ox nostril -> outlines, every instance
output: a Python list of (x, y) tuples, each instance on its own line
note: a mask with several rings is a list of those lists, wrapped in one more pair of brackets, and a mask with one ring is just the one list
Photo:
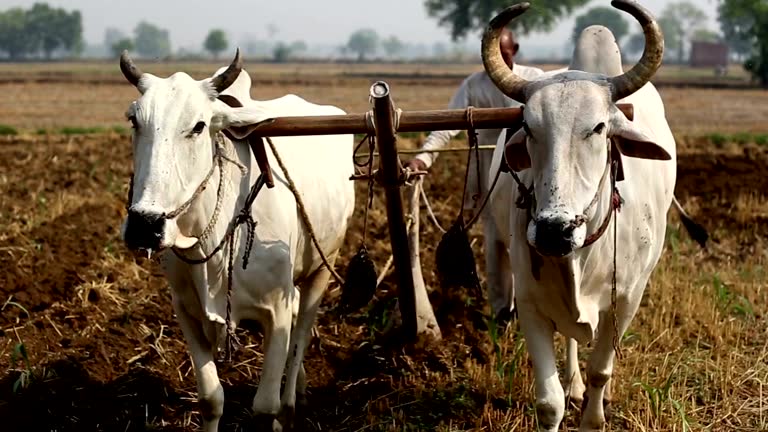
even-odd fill
[(165, 227), (165, 218), (160, 214), (137, 211), (133, 209), (129, 209), (126, 225), (125, 234), (125, 241), (127, 246), (131, 249), (151, 249), (156, 250), (160, 249), (161, 242), (163, 238)]
[(560, 220), (545, 219), (541, 219), (536, 222), (535, 248), (544, 255), (561, 257), (567, 255), (573, 251), (573, 238), (575, 226)]

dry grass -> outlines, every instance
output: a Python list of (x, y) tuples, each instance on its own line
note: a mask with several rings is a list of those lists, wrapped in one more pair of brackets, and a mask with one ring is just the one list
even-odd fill
[[(6, 419), (6, 431), (77, 427), (83, 430), (193, 430), (201, 421), (196, 409), (194, 373), (170, 305), (166, 284), (156, 263), (135, 258), (123, 248), (118, 236), (130, 169), (130, 146), (126, 135), (106, 134), (85, 137), (52, 136), (7, 138), (0, 144), (0, 256), (4, 271), (0, 278), (0, 366), (9, 372), (0, 383), (0, 418)], [(681, 138), (678, 194), (694, 217), (710, 229), (714, 240), (706, 252), (691, 243), (673, 215), (670, 219), (667, 248), (647, 290), (643, 304), (623, 341), (624, 359), (616, 366), (613, 415), (610, 431), (763, 431), (768, 429), (768, 287), (767, 283), (768, 183), (759, 171), (746, 176), (741, 170), (763, 170), (768, 162), (767, 150), (753, 147), (749, 154), (733, 143), (716, 149), (686, 134), (737, 131), (766, 132), (753, 112), (766, 113), (768, 105), (756, 91), (736, 92), (750, 102), (728, 102), (729, 91), (663, 89), (670, 119)], [(327, 298), (318, 324), (321, 337), (312, 344), (307, 359), (312, 409), (305, 424), (305, 430), (364, 431), (434, 430), (528, 431), (536, 425), (532, 405), (532, 374), (524, 344), (511, 327), (502, 337), (484, 327), (485, 301), (458, 291), (433, 293), (446, 341), (423, 352), (388, 348), (379, 331), (389, 323), (394, 281), (390, 275), (368, 311), (340, 318), (332, 311), (337, 299)], [(136, 91), (125, 85), (2, 84), (12, 96), (0, 101), (0, 119), (31, 130), (42, 127), (112, 125)], [(260, 338), (258, 332), (241, 334), (246, 344), (233, 365), (220, 368), (228, 399), (224, 422), (230, 426), (243, 421), (261, 371)], [(444, 155), (426, 182), (433, 207), (443, 225), (456, 216), (463, 160), (461, 155)], [(254, 89), (254, 97), (272, 97), (289, 90), (358, 111), (367, 109), (365, 81), (322, 88), (290, 83)], [(437, 108), (450, 97), (451, 86), (394, 85), (396, 102), (409, 109)], [(368, 245), (379, 268), (389, 255), (384, 207), (377, 195), (369, 224)], [(423, 221), (422, 258), (427, 283), (435, 287), (434, 250), (440, 235), (430, 222)], [(359, 185), (358, 206), (338, 268), (343, 270), (361, 240), (363, 185)], [(24, 342), (31, 367), (10, 360), (19, 340)], [(570, 409), (562, 431), (576, 430), (579, 410)], [(471, 232), (482, 273), (482, 238), (477, 227)], [(729, 105), (722, 115), (702, 107)], [(8, 101), (21, 99), (36, 106), (30, 109)], [(60, 109), (49, 109), (44, 101), (55, 101)], [(582, 362), (590, 350), (582, 349)]]

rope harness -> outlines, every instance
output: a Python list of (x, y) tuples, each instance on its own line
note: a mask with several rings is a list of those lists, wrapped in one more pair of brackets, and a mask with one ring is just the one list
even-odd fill
[[(231, 319), (231, 299), (234, 271), (235, 237), (239, 225), (246, 225), (246, 240), (242, 258), (242, 269), (246, 270), (255, 237), (256, 222), (251, 215), (251, 208), (257, 196), (265, 185), (269, 188), (274, 186), (271, 170), (266, 156), (262, 137), (249, 136), (248, 141), (261, 171), (256, 181), (251, 187), (240, 210), (229, 223), (227, 230), (215, 248), (201, 258), (189, 258), (175, 247), (171, 248), (176, 257), (187, 264), (194, 265), (206, 263), (228, 245), (227, 270), (226, 337), (225, 350), (220, 360), (226, 363), (231, 363), (233, 353), (240, 345), (235, 333), (235, 326)], [(219, 170), (219, 182), (216, 194), (216, 204), (209, 222), (198, 237), (198, 245), (202, 244), (212, 233), (220, 216), (224, 195), (224, 161), (228, 162), (238, 167), (244, 177), (247, 173), (246, 167), (226, 155), (224, 136), (232, 137), (224, 131), (214, 136), (215, 149), (211, 168), (189, 199), (173, 211), (162, 215), (163, 219), (170, 220), (182, 215), (202, 193), (207, 187), (216, 170)], [(320, 246), (299, 193), (271, 139), (267, 136), (266, 140), (287, 181), (289, 189), (295, 197), (300, 214), (312, 241), (319, 253), (324, 264), (339, 283), (343, 285), (343, 280), (330, 264)], [(127, 209), (133, 199), (134, 180), (131, 175)]]
[[(193, 265), (203, 264), (209, 261), (228, 244), (227, 270), (226, 317), (226, 339), (224, 356), (222, 360), (227, 363), (231, 363), (233, 353), (240, 345), (235, 333), (235, 327), (231, 320), (231, 298), (234, 270), (234, 252), (236, 230), (241, 225), (246, 224), (246, 244), (243, 252), (242, 267), (245, 271), (250, 255), (255, 235), (256, 222), (251, 216), (251, 207), (256, 197), (267, 181), (267, 175), (263, 170), (256, 181), (251, 187), (242, 208), (230, 223), (225, 234), (215, 248), (202, 258), (196, 259), (187, 257), (176, 248), (172, 248), (175, 255), (185, 263)], [(223, 192), (224, 178), (223, 161), (228, 161), (240, 167), (242, 175), (246, 174), (245, 168), (237, 162), (224, 156), (223, 149), (223, 138), (221, 134), (216, 134), (216, 150), (213, 167), (191, 198), (177, 210), (166, 215), (166, 219), (170, 219), (183, 213), (205, 188), (212, 175), (214, 167), (218, 167), (220, 173), (215, 210), (207, 226), (199, 238), (200, 245), (212, 231), (218, 219), (223, 201)]]

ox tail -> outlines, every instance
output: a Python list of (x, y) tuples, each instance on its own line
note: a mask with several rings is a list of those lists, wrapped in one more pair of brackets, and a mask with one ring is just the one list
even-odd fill
[(706, 243), (709, 237), (707, 230), (701, 225), (695, 222), (685, 211), (675, 196), (673, 194), (673, 203), (680, 215), (680, 218), (687, 232), (702, 248), (706, 248)]

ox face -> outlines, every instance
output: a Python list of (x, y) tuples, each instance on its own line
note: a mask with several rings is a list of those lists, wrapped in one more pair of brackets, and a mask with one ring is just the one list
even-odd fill
[(555, 257), (566, 257), (583, 245), (588, 235), (586, 221), (596, 219), (600, 207), (591, 205), (596, 195), (607, 196), (609, 187), (605, 178), (607, 171), (609, 138), (619, 138), (618, 142), (634, 156), (643, 156), (632, 152), (631, 142), (643, 142), (645, 149), (656, 147), (652, 140), (630, 122), (611, 100), (609, 89), (604, 80), (581, 73), (569, 72), (557, 76), (543, 84), (532, 93), (524, 110), (525, 127), (508, 141), (508, 154), (514, 159), (511, 164), (517, 170), (531, 168), (536, 206), (531, 209), (532, 217), (527, 227), (527, 240), (540, 254)]
[[(198, 242), (191, 232), (196, 223), (186, 213), (194, 213), (195, 203), (176, 217), (168, 217), (191, 199), (214, 165), (214, 137), (220, 130), (227, 129), (239, 139), (248, 132), (246, 128), (264, 119), (258, 111), (246, 108), (231, 108), (217, 99), (219, 93), (228, 87), (241, 75), (239, 50), (234, 62), (226, 70), (212, 78), (197, 81), (184, 73), (177, 73), (165, 79), (140, 72), (125, 53), (121, 59), (121, 67), (126, 78), (137, 87), (141, 95), (127, 110), (126, 115), (133, 128), (134, 173), (131, 200), (126, 221), (123, 226), (123, 238), (129, 249), (153, 251), (171, 247), (186, 249)], [(245, 73), (247, 84), (250, 88), (250, 81)]]
[(166, 79), (162, 79), (145, 75), (141, 82), (144, 91), (141, 97), (131, 105), (126, 114), (133, 127), (134, 172), (133, 195), (125, 225), (124, 240), (129, 248), (156, 250), (174, 245), (180, 233), (177, 221), (170, 219), (166, 220), (165, 216), (178, 208), (190, 198), (209, 170), (213, 162), (212, 134), (218, 130), (214, 116), (215, 92), (205, 82), (197, 82), (184, 73), (177, 73)]
[(542, 255), (565, 257), (585, 244), (589, 219), (594, 217), (600, 206), (592, 204), (594, 197), (606, 207), (604, 197), (609, 197), (609, 191), (598, 190), (607, 170), (607, 138), (615, 137), (620, 153), (632, 157), (668, 160), (670, 155), (624, 116), (615, 104), (641, 89), (660, 66), (663, 55), (663, 35), (655, 20), (634, 2), (614, 0), (613, 5), (632, 14), (642, 25), (646, 43), (640, 62), (627, 72), (613, 77), (579, 71), (570, 71), (537, 81), (528, 81), (514, 74), (504, 62), (498, 44), (501, 31), (508, 23), (526, 11), (531, 5), (525, 2), (510, 6), (492, 19), (483, 36), (482, 55), (484, 66), (491, 79), (504, 94), (524, 105), (525, 128), (514, 135), (505, 146), (505, 159), (512, 170), (532, 169), (536, 205), (532, 212), (532, 219), (527, 229), (527, 240)]

